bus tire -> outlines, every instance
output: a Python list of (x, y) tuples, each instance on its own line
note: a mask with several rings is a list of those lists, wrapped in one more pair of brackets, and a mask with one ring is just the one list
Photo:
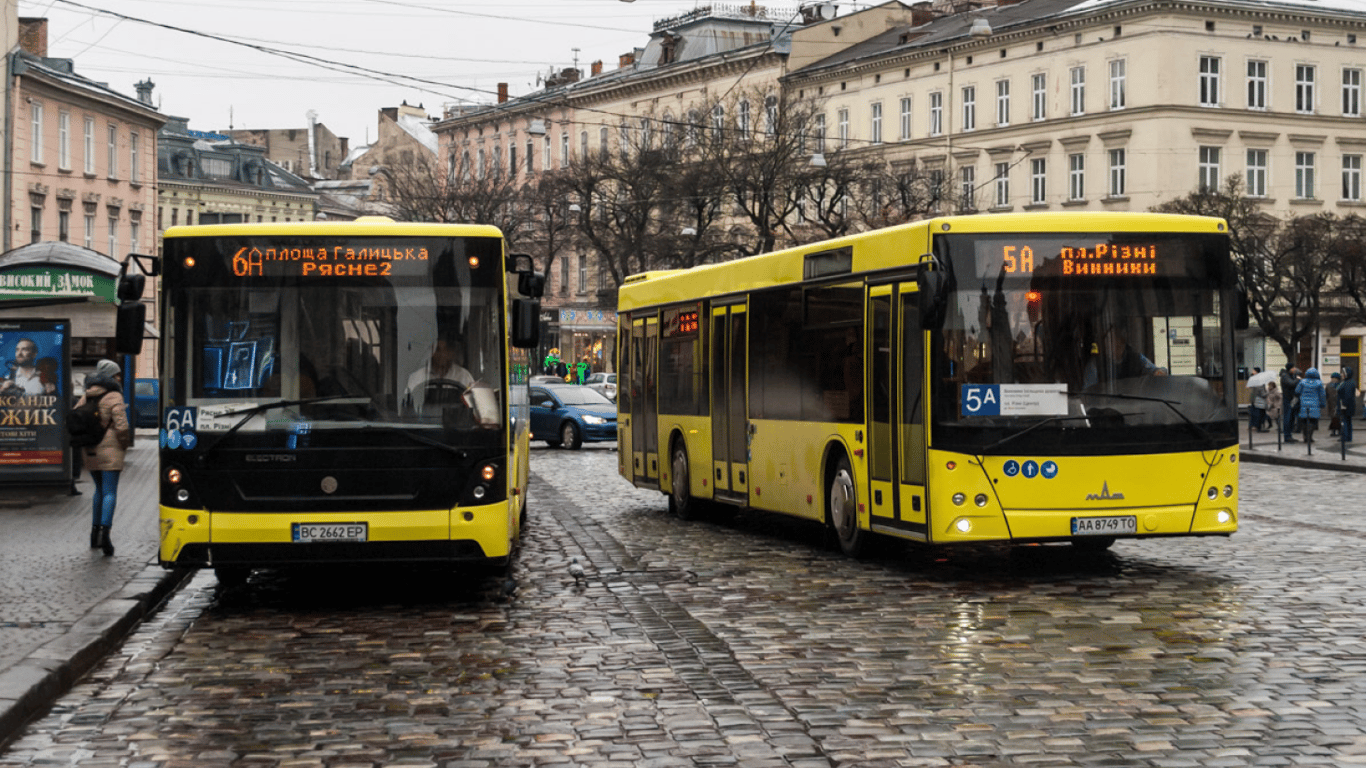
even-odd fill
[(670, 456), (670, 464), (672, 489), (668, 498), (669, 512), (680, 520), (687, 521), (696, 519), (698, 511), (698, 502), (691, 497), (690, 478), (687, 449), (684, 441), (680, 438), (673, 441)]
[(565, 421), (561, 427), (561, 443), (566, 447), (572, 450), (576, 450), (580, 448), (582, 444), (582, 439), (577, 426), (573, 421)]
[(848, 557), (859, 558), (866, 552), (872, 534), (859, 528), (856, 489), (851, 467), (847, 458), (841, 455), (837, 461), (833, 464), (827, 485), (827, 511), (828, 521), (842, 552)]

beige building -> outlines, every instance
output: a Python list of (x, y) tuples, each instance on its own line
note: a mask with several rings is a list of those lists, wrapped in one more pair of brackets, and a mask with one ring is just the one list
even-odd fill
[(257, 145), (265, 148), (265, 157), (282, 168), (309, 181), (343, 179), (340, 169), (349, 154), (349, 138), (336, 136), (325, 124), (318, 122), (316, 113), (309, 111), (307, 115), (308, 125), (303, 128), (273, 129), (231, 129), (220, 132), (237, 142)]

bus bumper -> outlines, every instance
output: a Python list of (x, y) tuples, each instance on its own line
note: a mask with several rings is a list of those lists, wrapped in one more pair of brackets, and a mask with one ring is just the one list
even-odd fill
[[(317, 513), (259, 512), (214, 512), (161, 507), (159, 561), (164, 568), (225, 566), (258, 567), (331, 563), (503, 563), (511, 553), (511, 515), (506, 502), (482, 507), (464, 507), (451, 510), (384, 511)], [(323, 541), (299, 542), (294, 540), (295, 525), (313, 523), (365, 523), (365, 541)]]

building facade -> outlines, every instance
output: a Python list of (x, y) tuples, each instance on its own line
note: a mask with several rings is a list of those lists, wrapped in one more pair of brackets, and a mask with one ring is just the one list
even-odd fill
[(309, 181), (332, 180), (343, 178), (341, 168), (349, 153), (349, 138), (336, 136), (325, 124), (317, 121), (317, 115), (311, 111), (307, 115), (308, 125), (303, 128), (275, 129), (230, 129), (218, 132), (239, 143), (252, 144), (265, 148), (265, 157), (285, 170)]

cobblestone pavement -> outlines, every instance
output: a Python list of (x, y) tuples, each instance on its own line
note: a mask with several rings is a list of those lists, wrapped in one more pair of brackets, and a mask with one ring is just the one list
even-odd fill
[[(683, 523), (668, 517), (662, 495), (634, 489), (615, 476), (616, 454), (610, 445), (534, 453), (531, 522), (509, 591), (501, 580), (428, 573), (257, 574), (246, 587), (220, 591), (210, 573), (200, 574), (91, 675), (0, 754), (0, 766), (365, 766), (669, 768), (673, 766), (1334, 766), (1366, 763), (1366, 619), (1361, 588), (1366, 521), (1349, 511), (1366, 492), (1366, 475), (1245, 463), (1242, 528), (1233, 538), (1119, 543), (1106, 555), (1080, 555), (1062, 546), (941, 553), (891, 545), (875, 559), (855, 563), (831, 551), (815, 526), (747, 512), (722, 521)], [(587, 573), (579, 583), (569, 573), (570, 558), (579, 558)]]

